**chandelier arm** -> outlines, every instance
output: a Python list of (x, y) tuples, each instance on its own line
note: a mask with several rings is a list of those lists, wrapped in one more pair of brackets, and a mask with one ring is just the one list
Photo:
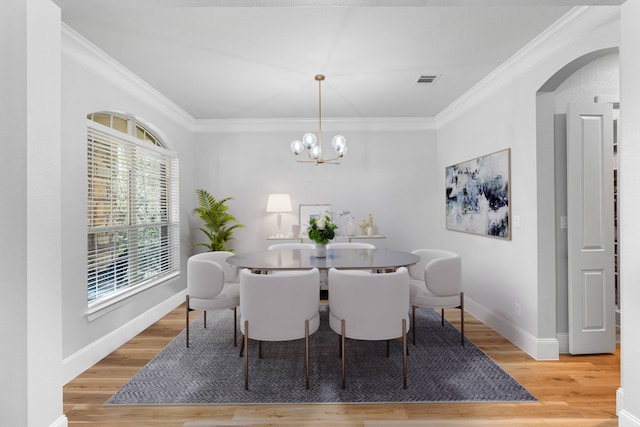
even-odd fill
[(318, 161), (313, 159), (300, 159), (298, 155), (296, 155), (296, 160), (297, 162), (306, 163), (318, 163)]
[(340, 164), (343, 157), (344, 156), (338, 156), (333, 158), (327, 159), (323, 159), (323, 163)]
[(341, 161), (343, 156), (339, 156), (334, 158), (328, 159), (310, 159), (308, 160), (304, 159), (300, 159), (297, 155), (296, 157), (296, 161), (302, 163), (311, 163), (320, 164), (324, 163), (335, 164), (341, 164)]

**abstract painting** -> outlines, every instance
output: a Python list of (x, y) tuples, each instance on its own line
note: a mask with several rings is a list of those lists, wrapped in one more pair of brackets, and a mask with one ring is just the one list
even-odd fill
[(446, 223), (447, 229), (500, 238), (510, 240), (510, 228), (510, 148), (450, 166), (446, 167)]

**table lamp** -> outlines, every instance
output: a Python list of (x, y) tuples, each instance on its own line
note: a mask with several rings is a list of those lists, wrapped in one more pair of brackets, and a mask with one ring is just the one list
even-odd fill
[(281, 231), (282, 221), (282, 212), (292, 212), (292, 208), (289, 194), (270, 194), (268, 197), (266, 212), (272, 212), (277, 213), (277, 232), (276, 237), (284, 237)]

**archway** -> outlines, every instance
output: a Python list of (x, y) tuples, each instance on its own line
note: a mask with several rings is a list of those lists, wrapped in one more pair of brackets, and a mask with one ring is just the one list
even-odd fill
[(547, 249), (544, 256), (539, 259), (540, 283), (555, 283), (556, 334), (559, 344), (560, 353), (567, 353), (569, 348), (568, 337), (569, 326), (568, 311), (567, 226), (566, 128), (565, 121), (566, 105), (570, 102), (580, 102), (585, 103), (619, 101), (619, 74), (618, 47), (613, 47), (592, 52), (577, 58), (560, 69), (543, 84), (538, 91), (536, 100), (538, 159), (538, 170), (546, 173), (539, 173), (538, 184), (538, 195), (543, 199), (538, 202), (539, 216), (548, 218), (547, 226), (540, 228), (538, 239), (541, 246)]

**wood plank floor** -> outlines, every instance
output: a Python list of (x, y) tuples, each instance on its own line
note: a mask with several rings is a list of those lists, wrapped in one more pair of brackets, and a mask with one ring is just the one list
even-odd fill
[[(530, 403), (341, 404), (273, 405), (208, 405), (104, 406), (103, 403), (125, 383), (184, 328), (184, 306), (180, 306), (72, 381), (64, 387), (64, 411), (71, 426), (183, 426), (187, 427), (230, 426), (311, 426), (364, 427), (471, 426), (508, 426), (613, 427), (618, 425), (615, 409), (615, 395), (620, 383), (620, 353), (592, 356), (576, 356), (562, 355), (559, 361), (536, 361), (470, 315), (466, 316), (465, 330), (467, 337), (530, 391), (540, 401)], [(447, 318), (458, 328), (459, 311), (451, 310), (446, 313)]]

